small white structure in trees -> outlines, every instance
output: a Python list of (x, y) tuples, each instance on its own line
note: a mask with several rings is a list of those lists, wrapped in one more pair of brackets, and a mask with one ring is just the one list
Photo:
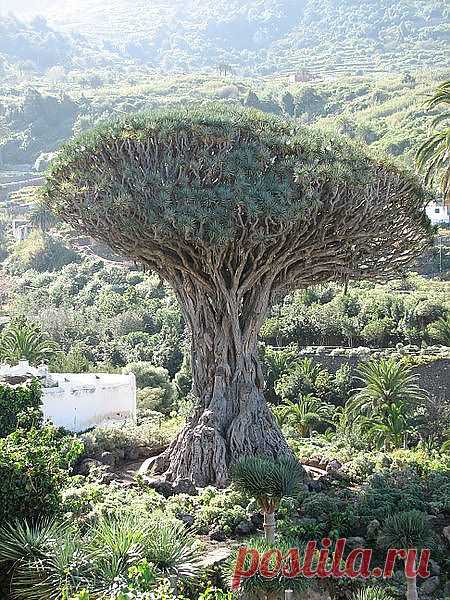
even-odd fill
[(430, 220), (432, 225), (443, 224), (445, 223), (448, 224), (450, 223), (450, 207), (444, 204), (441, 204), (434, 201), (431, 201), (426, 208), (426, 213)]
[(27, 361), (19, 361), (18, 366), (0, 365), (0, 378), (37, 378), (42, 382), (43, 388), (42, 400), (44, 417), (49, 420), (56, 426), (63, 427), (73, 432), (81, 432), (93, 427), (119, 421), (136, 420), (136, 383), (134, 374), (114, 374), (96, 373), (68, 374), (50, 373), (45, 365), (38, 368), (31, 367)]

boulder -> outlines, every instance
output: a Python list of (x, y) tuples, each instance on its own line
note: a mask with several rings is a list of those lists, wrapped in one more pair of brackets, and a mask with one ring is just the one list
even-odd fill
[(227, 538), (226, 534), (225, 534), (221, 528), (215, 527), (209, 534), (209, 538), (214, 541), (220, 542), (224, 542)]
[(331, 459), (333, 460), (329, 461), (326, 467), (327, 474), (329, 472), (335, 471), (339, 471), (342, 467), (342, 463), (336, 459)]
[(144, 477), (144, 481), (146, 482), (147, 486), (155, 490), (159, 494), (167, 498), (174, 495), (172, 484), (170, 482), (163, 480), (159, 478), (154, 478)]
[(103, 467), (103, 463), (95, 459), (91, 458), (87, 458), (82, 460), (77, 469), (77, 473), (84, 476), (88, 476), (92, 470), (98, 469)]
[(188, 513), (177, 513), (176, 517), (181, 521), (188, 527), (192, 527), (192, 524), (193, 526), (195, 520), (194, 516)]
[(237, 526), (234, 532), (238, 535), (246, 535), (250, 534), (254, 532), (255, 528), (251, 521), (247, 520), (242, 520)]
[(434, 576), (439, 576), (441, 573), (441, 568), (439, 564), (434, 560), (430, 559), (428, 564), (429, 564), (430, 573)]
[(133, 447), (128, 449), (127, 448), (126, 455), (127, 460), (136, 461), (140, 459), (138, 458), (141, 458), (138, 447)]
[(450, 545), (450, 525), (445, 527), (444, 526), (442, 533), (443, 537), (445, 538), (449, 545)]
[(104, 451), (101, 455), (99, 461), (104, 465), (106, 465), (110, 467), (114, 467), (116, 465), (117, 459), (114, 453)]
[(423, 582), (420, 586), (420, 591), (421, 595), (432, 595), (438, 588), (440, 584), (439, 577), (437, 576), (433, 576), (424, 580)]
[(381, 526), (380, 522), (376, 519), (373, 519), (368, 523), (367, 528), (367, 534), (368, 538), (372, 538), (372, 539), (377, 537), (379, 530)]
[(191, 479), (183, 478), (185, 479), (180, 479), (172, 485), (172, 495), (182, 494), (193, 495), (198, 495), (198, 491)]
[(355, 536), (353, 537), (348, 537), (346, 541), (346, 547), (347, 551), (350, 551), (359, 548), (365, 548), (367, 547), (367, 543), (365, 539), (365, 538), (359, 536)]

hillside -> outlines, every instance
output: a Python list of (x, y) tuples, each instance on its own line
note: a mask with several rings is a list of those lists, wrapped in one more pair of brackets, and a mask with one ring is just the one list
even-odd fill
[(42, 13), (57, 30), (84, 36), (83, 40), (77, 39), (78, 54), (83, 54), (83, 47), (91, 47), (94, 40), (103, 44), (105, 51), (166, 71), (189, 71), (216, 67), (221, 63), (230, 64), (236, 72), (243, 74), (264, 74), (294, 71), (305, 67), (318, 74), (357, 73), (415, 70), (419, 68), (448, 66), (446, 44), (450, 38), (448, 23), (449, 8), (446, 0), (404, 0), (400, 2), (389, 0), (347, 0), (343, 2), (311, 0), (218, 0), (212, 3), (207, 0), (152, 0), (112, 0), (107, 7), (98, 0), (81, 0), (77, 2), (38, 2), (3, 0), (4, 12), (10, 10), (27, 19)]

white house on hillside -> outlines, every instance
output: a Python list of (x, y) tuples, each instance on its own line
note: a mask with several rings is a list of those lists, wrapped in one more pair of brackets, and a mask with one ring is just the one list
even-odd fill
[(27, 361), (20, 361), (18, 366), (0, 365), (0, 378), (25, 378), (37, 378), (42, 382), (43, 388), (42, 400), (44, 417), (52, 422), (55, 426), (63, 427), (72, 432), (81, 432), (93, 427), (115, 422), (135, 420), (136, 416), (136, 383), (134, 374), (127, 375), (98, 373), (90, 374), (69, 374), (49, 373), (46, 366), (35, 368), (31, 367)]
[(429, 203), (426, 209), (426, 213), (430, 220), (432, 225), (443, 224), (450, 224), (450, 207), (433, 201)]

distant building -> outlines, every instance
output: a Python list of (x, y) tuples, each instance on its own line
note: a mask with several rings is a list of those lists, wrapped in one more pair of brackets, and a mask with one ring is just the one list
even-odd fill
[(306, 69), (302, 69), (302, 70), (296, 72), (290, 75), (290, 81), (293, 83), (305, 83), (313, 80), (314, 76), (307, 70)]
[(33, 228), (32, 224), (28, 221), (24, 219), (14, 219), (12, 223), (12, 233), (15, 240), (20, 242), (26, 240), (29, 236)]
[(136, 383), (134, 374), (117, 374), (95, 373), (70, 374), (66, 373), (49, 373), (47, 366), (35, 368), (29, 365), (28, 361), (22, 359), (17, 366), (0, 365), (0, 379), (11, 385), (18, 385), (34, 378), (40, 380), (42, 384), (42, 409), (45, 418), (49, 420), (56, 426), (65, 428), (73, 432), (81, 432), (93, 427), (136, 420)]
[(440, 203), (433, 201), (426, 206), (426, 213), (430, 220), (432, 225), (443, 224), (450, 224), (450, 207)]

